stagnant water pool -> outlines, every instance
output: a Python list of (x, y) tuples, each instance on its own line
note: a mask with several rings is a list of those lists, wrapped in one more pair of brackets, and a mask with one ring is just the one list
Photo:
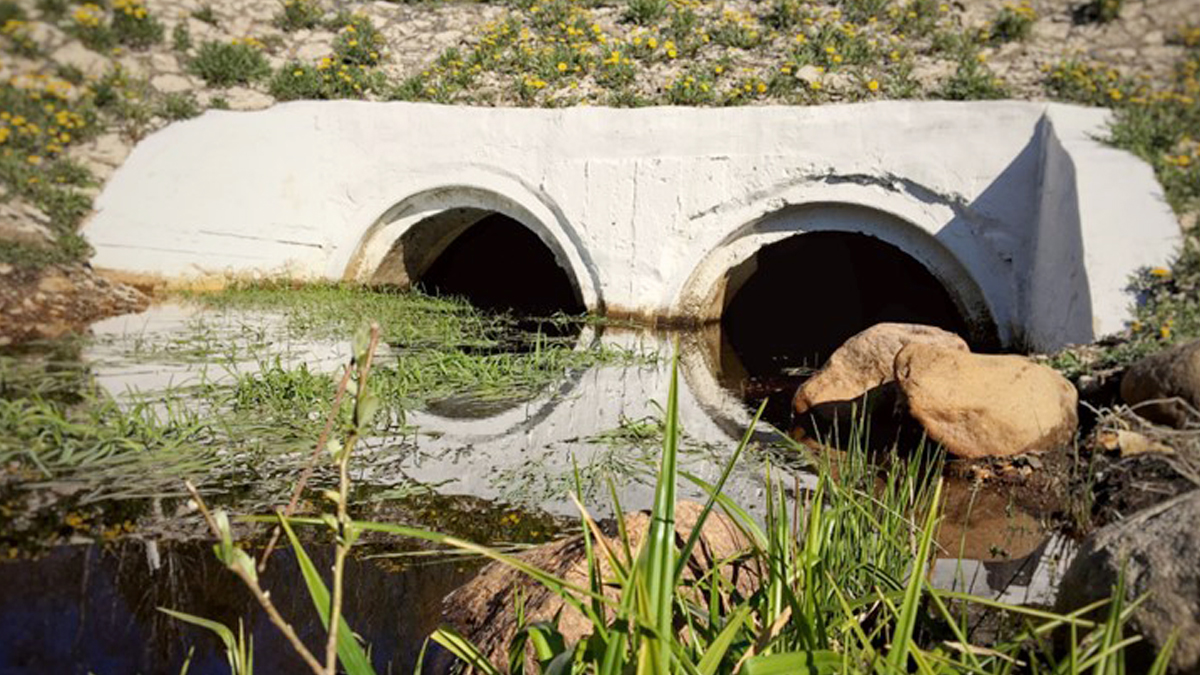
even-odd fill
[[(98, 323), (83, 341), (4, 353), (0, 397), (24, 418), (6, 423), (28, 431), (31, 400), (56, 400), (74, 410), (103, 400), (123, 412), (92, 413), (77, 424), (129, 424), (128, 434), (162, 446), (153, 453), (122, 452), (104, 433), (59, 427), (57, 433), (83, 435), (79, 453), (105, 451), (87, 461), (57, 455), (45, 466), (22, 459), (21, 448), (0, 445), (7, 466), (0, 489), (6, 562), (0, 563), (0, 673), (178, 673), (186, 660), (192, 673), (228, 673), (222, 646), (214, 636), (166, 617), (157, 608), (170, 607), (236, 626), (240, 618), (254, 635), (259, 672), (297, 672), (285, 644), (232, 575), (216, 561), (182, 489), (183, 477), (194, 479), (212, 503), (238, 513), (261, 513), (284, 501), (322, 423), (321, 399), (350, 352), (348, 336), (300, 310), (255, 303), (222, 305), (179, 301)], [(774, 392), (774, 405), (724, 491), (750, 509), (764, 501), (766, 463), (793, 491), (811, 485), (813, 476), (786, 435), (789, 380), (752, 378), (719, 331), (672, 333), (568, 321), (547, 322), (531, 335), (528, 322), (514, 322), (498, 333), (478, 330), (477, 319), (451, 308), (411, 307), (378, 355), (391, 400), (402, 401), (359, 446), (353, 464), (356, 513), (363, 518), (416, 525), (508, 547), (535, 544), (573, 529), (577, 513), (568, 495), (578, 487), (594, 516), (611, 517), (610, 480), (625, 510), (650, 508), (673, 355), (678, 349), (682, 471), (714, 481), (749, 424), (755, 400)], [(1000, 495), (951, 484), (933, 582), (1017, 603), (1047, 604), (1073, 547)], [(478, 561), (413, 555), (413, 546), (372, 541), (350, 566), (347, 614), (371, 648), (378, 672), (409, 672), (427, 634), (440, 623), (442, 598), (479, 568)], [(322, 632), (287, 551), (274, 558), (264, 583), (303, 637), (318, 643)], [(331, 553), (317, 540), (311, 551), (321, 566)], [(702, 499), (702, 490), (683, 481), (682, 497)], [(315, 486), (331, 485), (331, 473), (318, 470)], [(121, 416), (135, 409), (145, 429)], [(431, 657), (426, 666), (444, 669), (444, 659)]]

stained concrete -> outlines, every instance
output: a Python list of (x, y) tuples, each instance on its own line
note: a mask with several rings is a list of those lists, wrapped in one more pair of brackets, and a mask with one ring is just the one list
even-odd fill
[[(966, 321), (1002, 345), (1047, 350), (1119, 330), (1128, 315), (1127, 278), (1140, 267), (1167, 263), (1179, 240), (1178, 226), (1148, 165), (1102, 143), (1108, 111), (1030, 102), (886, 102), (822, 107), (688, 108), (527, 110), (467, 108), (405, 103), (297, 102), (255, 112), (212, 111), (154, 134), (140, 143), (97, 200), (97, 213), (84, 229), (100, 267), (177, 277), (219, 274), (284, 274), (296, 277), (404, 283), (414, 282), (458, 233), (488, 213), (502, 213), (533, 229), (568, 273), (583, 304), (595, 312), (676, 320), (717, 319), (741, 280), (729, 277), (763, 246), (806, 231), (847, 231), (873, 235), (913, 256), (943, 282)], [(821, 292), (820, 278), (787, 293)]]

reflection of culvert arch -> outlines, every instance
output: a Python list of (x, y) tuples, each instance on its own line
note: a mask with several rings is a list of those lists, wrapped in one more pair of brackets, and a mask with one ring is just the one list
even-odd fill
[[(707, 255), (694, 271), (681, 294), (681, 303), (704, 322), (718, 322), (734, 306), (741, 291), (751, 285), (761, 270), (775, 275), (770, 301), (778, 306), (773, 322), (763, 327), (786, 338), (788, 332), (798, 335), (816, 324), (842, 322), (841, 331), (827, 331), (833, 348), (857, 329), (882, 321), (922, 321), (961, 331), (975, 347), (990, 349), (997, 345), (997, 330), (990, 307), (978, 283), (959, 259), (932, 235), (897, 216), (863, 206), (844, 204), (813, 204), (783, 208), (738, 229)], [(849, 283), (862, 287), (854, 294), (838, 294)], [(829, 307), (817, 308), (823, 299), (833, 297)]]
[(362, 238), (343, 276), (348, 279), (370, 284), (409, 287), (417, 284), (448, 294), (466, 296), (480, 306), (491, 309), (512, 309), (525, 314), (576, 313), (601, 306), (590, 270), (574, 243), (575, 239), (556, 211), (530, 195), (511, 198), (490, 190), (467, 186), (449, 186), (421, 192), (402, 201), (384, 213)]
[[(443, 436), (452, 436), (464, 443), (477, 444), (501, 438), (533, 428), (547, 418), (561, 402), (573, 396), (582, 385), (581, 380), (588, 369), (577, 369), (569, 372), (561, 383), (529, 399), (495, 404), (488, 414), (480, 414), (481, 408), (453, 410), (453, 405), (434, 405), (429, 409), (407, 412), (407, 422), (416, 427), (423, 433), (433, 433)], [(601, 342), (601, 332), (592, 326), (584, 326), (573, 348), (578, 351), (596, 348)]]

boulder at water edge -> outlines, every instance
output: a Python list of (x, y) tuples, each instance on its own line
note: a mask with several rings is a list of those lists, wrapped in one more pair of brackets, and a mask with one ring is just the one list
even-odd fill
[(1148, 594), (1132, 616), (1130, 629), (1144, 636), (1146, 647), (1134, 646), (1132, 653), (1142, 663), (1131, 663), (1129, 672), (1145, 672), (1154, 655), (1159, 652), (1173, 631), (1178, 630), (1179, 639), (1172, 656), (1171, 673), (1200, 675), (1200, 527), (1200, 491), (1194, 490), (1095, 531), (1085, 542), (1063, 577), (1056, 605), (1058, 612), (1070, 612), (1111, 595), (1124, 564), (1126, 597), (1129, 602)]
[[(444, 603), (446, 620), (472, 640), (491, 662), (502, 668), (507, 668), (507, 646), (517, 630), (516, 604), (519, 593), (523, 601), (526, 623), (550, 621), (561, 611), (558, 626), (568, 645), (591, 634), (592, 626), (584, 616), (542, 585), (516, 569), (493, 561), (472, 580), (448, 596)], [(684, 575), (685, 579), (695, 580), (703, 577), (717, 561), (725, 562), (720, 572), (746, 596), (757, 588), (759, 576), (753, 562), (727, 562), (750, 545), (734, 522), (714, 510), (706, 519)], [(574, 536), (542, 545), (517, 555), (522, 561), (578, 586), (588, 587), (588, 566), (583, 536)], [(676, 545), (682, 548), (694, 527), (703, 508), (698, 503), (682, 501), (676, 505)], [(625, 527), (634, 557), (649, 531), (650, 516), (640, 512), (625, 515)], [(601, 577), (610, 580), (613, 574), (600, 546), (595, 544)], [(605, 537), (605, 544), (624, 561), (623, 544), (613, 532)], [(605, 586), (606, 595), (616, 600), (618, 592), (611, 586)]]
[(1121, 382), (1120, 391), (1122, 399), (1140, 415), (1153, 422), (1181, 428), (1189, 423), (1200, 423), (1200, 416), (1196, 411), (1200, 410), (1200, 340), (1194, 340), (1162, 351), (1143, 358), (1128, 369)]
[(924, 427), (930, 438), (943, 445), (950, 454), (966, 458), (1001, 457), (1053, 449), (1069, 443), (1077, 428), (1077, 393), (1071, 384), (1054, 370), (1021, 356), (1007, 355), (980, 355), (934, 345), (913, 343), (901, 349), (894, 361), (895, 377), (913, 417)]
[(874, 388), (893, 381), (893, 364), (896, 354), (906, 345), (916, 343), (939, 345), (944, 348), (966, 352), (969, 348), (962, 338), (952, 333), (932, 326), (900, 323), (879, 323), (852, 336), (835, 351), (819, 372), (810, 378), (798, 389), (793, 401), (794, 411), (798, 414), (817, 412), (820, 408), (852, 403)]

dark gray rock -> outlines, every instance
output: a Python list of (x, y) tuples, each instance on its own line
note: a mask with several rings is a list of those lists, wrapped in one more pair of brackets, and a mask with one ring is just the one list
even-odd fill
[(1121, 396), (1125, 403), (1133, 407), (1138, 414), (1151, 421), (1179, 428), (1200, 423), (1200, 417), (1197, 413), (1200, 408), (1200, 340), (1194, 340), (1167, 349), (1143, 358), (1128, 369), (1121, 383)]
[(1126, 564), (1126, 599), (1131, 602), (1138, 597), (1149, 594), (1132, 618), (1130, 628), (1145, 637), (1145, 648), (1132, 650), (1131, 672), (1143, 672), (1174, 630), (1179, 630), (1179, 640), (1172, 657), (1171, 673), (1200, 675), (1200, 517), (1200, 490), (1194, 490), (1096, 531), (1085, 542), (1063, 577), (1056, 605), (1058, 612), (1069, 612), (1111, 595), (1122, 566)]

